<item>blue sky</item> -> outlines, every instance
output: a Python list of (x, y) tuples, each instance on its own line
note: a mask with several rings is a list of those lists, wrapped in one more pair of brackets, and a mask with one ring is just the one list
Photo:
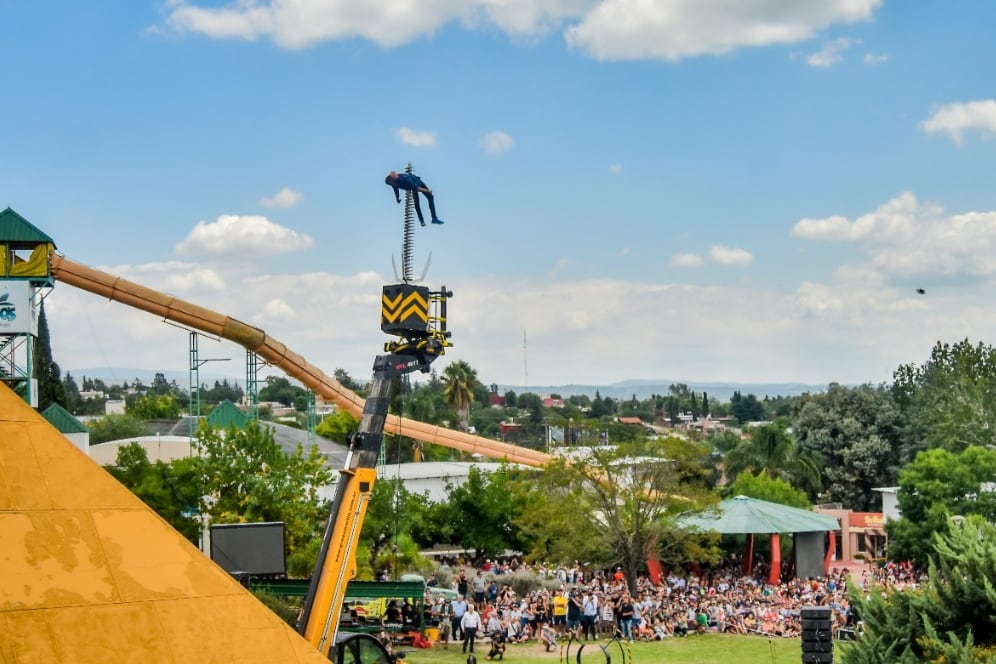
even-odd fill
[[(402, 213), (382, 177), (409, 162), (434, 190), (444, 226), (415, 229), (415, 262), (420, 268), (432, 254), (427, 284), (451, 288), (450, 321), (455, 346), (436, 366), (461, 358), (477, 368), (482, 381), (499, 385), (605, 383), (634, 378), (760, 382), (882, 382), (902, 363), (924, 361), (936, 340), (994, 341), (996, 314), (990, 306), (996, 272), (996, 74), (996, 3), (862, 0), (422, 0), (241, 0), (94, 0), (86, 3), (1, 1), (0, 199), (54, 238), (61, 254), (257, 325), (320, 367), (365, 377), (385, 338), (378, 327), (380, 285), (395, 282), (390, 261), (401, 252)], [(115, 367), (184, 370), (188, 363), (187, 334), (153, 317), (58, 284), (46, 302), (56, 360), (64, 370)], [(231, 375), (243, 376), (241, 350), (207, 340), (200, 353), (233, 358)]]

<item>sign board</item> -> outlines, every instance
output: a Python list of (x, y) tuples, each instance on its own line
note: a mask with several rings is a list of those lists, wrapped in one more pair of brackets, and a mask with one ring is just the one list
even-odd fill
[(28, 334), (37, 336), (38, 326), (36, 308), (32, 299), (35, 293), (35, 289), (28, 281), (0, 281), (0, 334)]

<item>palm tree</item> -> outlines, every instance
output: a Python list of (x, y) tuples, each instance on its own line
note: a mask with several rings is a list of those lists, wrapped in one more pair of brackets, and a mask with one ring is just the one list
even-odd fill
[(476, 371), (466, 361), (458, 360), (447, 366), (443, 373), (444, 388), (443, 393), (446, 403), (456, 411), (460, 424), (460, 430), (468, 431), (469, 413), (474, 397), (474, 391), (480, 384)]
[(732, 483), (741, 472), (750, 471), (756, 474), (766, 471), (769, 477), (784, 479), (797, 488), (803, 489), (812, 496), (819, 490), (821, 475), (819, 466), (812, 457), (800, 451), (793, 437), (780, 424), (773, 423), (754, 428), (750, 439), (744, 440), (726, 453), (724, 460), (724, 470), (728, 481)]

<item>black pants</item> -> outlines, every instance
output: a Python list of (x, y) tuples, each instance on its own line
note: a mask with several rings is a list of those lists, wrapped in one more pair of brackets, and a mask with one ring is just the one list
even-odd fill
[(474, 651), (474, 645), (477, 631), (477, 627), (468, 627), (464, 629), (463, 652), (467, 652), (467, 647), (469, 642), (469, 649), (472, 654)]
[(595, 631), (595, 624), (596, 616), (592, 615), (583, 615), (581, 619), (581, 626), (585, 640), (589, 638), (594, 639), (596, 638)]
[[(415, 191), (412, 192), (415, 210), (420, 223), (424, 224), (424, 219), (419, 200), (420, 192)], [(432, 219), (435, 220), (437, 216), (434, 203), (434, 198), (433, 194), (422, 193), (427, 199)]]

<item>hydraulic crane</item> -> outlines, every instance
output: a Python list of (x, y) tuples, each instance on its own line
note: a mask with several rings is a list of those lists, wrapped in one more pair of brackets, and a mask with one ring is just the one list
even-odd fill
[(348, 581), (356, 575), (356, 548), (376, 477), (376, 467), (383, 440), (383, 434), (392, 388), (403, 375), (418, 370), (427, 373), (431, 363), (451, 345), (446, 327), (446, 303), (452, 293), (443, 288), (437, 291), (412, 283), (410, 259), (412, 236), (412, 193), (408, 191), (405, 209), (405, 234), (402, 254), (404, 268), (403, 283), (383, 286), (381, 313), (381, 330), (398, 338), (384, 344), (385, 354), (375, 357), (371, 390), (365, 402), (359, 427), (348, 439), (348, 455), (339, 477), (321, 548), (298, 625), (298, 632), (323, 654), (328, 655), (337, 640), (337, 630)]

